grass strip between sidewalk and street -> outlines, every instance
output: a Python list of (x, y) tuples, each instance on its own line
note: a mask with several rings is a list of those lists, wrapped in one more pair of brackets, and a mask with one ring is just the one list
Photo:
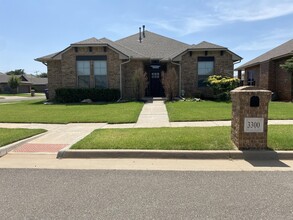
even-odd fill
[[(175, 102), (167, 102), (166, 105), (170, 121), (174, 122), (175, 121), (203, 121), (224, 120), (231, 120), (232, 103), (228, 102), (200, 101), (202, 102), (182, 101)], [(270, 102), (269, 107), (269, 114), (268, 116), (270, 120), (276, 120), (293, 119), (293, 103), (289, 102)]]
[(42, 129), (32, 129), (14, 128), (0, 128), (0, 147), (4, 146), (9, 144), (23, 139), (28, 138), (41, 133), (46, 132), (46, 130)]
[[(186, 127), (182, 128), (141, 128), (119, 129), (102, 129), (96, 130), (79, 142), (73, 145), (71, 149), (138, 149), (171, 150), (230, 150), (234, 149), (230, 136), (231, 127)], [(293, 125), (269, 125), (268, 140), (268, 145), (271, 149), (278, 150), (293, 150)]]
[(114, 103), (97, 104), (95, 103), (87, 104), (53, 104), (45, 105), (42, 101), (26, 101), (8, 104), (1, 104), (0, 111), (0, 122), (21, 123), (132, 123), (136, 122), (144, 103), (138, 102)]

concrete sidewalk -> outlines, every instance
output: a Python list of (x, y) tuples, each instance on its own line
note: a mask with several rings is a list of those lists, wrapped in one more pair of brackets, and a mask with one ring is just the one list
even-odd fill
[[(82, 139), (96, 129), (129, 128), (140, 128), (163, 127), (203, 127), (226, 126), (231, 126), (231, 121), (209, 121), (187, 122), (169, 122), (168, 114), (164, 102), (163, 98), (147, 100), (141, 112), (137, 123), (125, 124), (88, 123), (51, 124), (27, 123), (0, 123), (0, 127), (5, 128), (31, 128), (29, 129), (40, 128), (48, 130), (45, 134), (16, 143), (0, 148), (0, 156), (5, 154), (12, 149), (15, 148), (14, 152), (25, 153), (41, 153), (39, 152), (57, 154), (57, 152), (61, 150), (60, 155), (64, 155), (64, 150), (66, 151), (75, 143)], [(293, 120), (269, 120), (269, 125), (282, 124), (282, 125), (289, 124), (293, 124)], [(110, 156), (113, 155), (113, 152), (99, 152), (100, 157), (106, 154)], [(159, 153), (157, 152), (153, 155), (166, 155), (166, 153)], [(141, 152), (137, 152), (138, 156), (143, 154)], [(223, 159), (227, 158), (226, 154), (224, 153)], [(190, 157), (187, 154), (187, 156), (183, 155), (182, 158)], [(120, 155), (125, 155), (125, 152), (121, 154)], [(133, 151), (129, 154), (133, 155)], [(167, 156), (172, 158), (172, 155)], [(155, 156), (160, 158), (161, 156)], [(207, 156), (208, 159), (211, 156)]]
[(136, 127), (168, 127), (170, 126), (169, 119), (166, 107), (164, 101), (164, 99), (158, 98), (159, 99), (153, 98), (155, 99), (147, 100), (143, 107), (138, 119), (137, 123), (133, 126)]

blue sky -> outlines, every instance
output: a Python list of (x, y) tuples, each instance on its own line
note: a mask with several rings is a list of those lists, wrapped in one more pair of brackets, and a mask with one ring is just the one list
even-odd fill
[(100, 38), (105, 37), (115, 40), (137, 33), (139, 26), (146, 25), (147, 30), (190, 44), (196, 44), (202, 41), (207, 41), (227, 47), (234, 52), (243, 57), (242, 64), (271, 49), (293, 38), (293, 0), (243, 0), (239, 1), (231, 0), (148, 0), (43, 0), (0, 0), (0, 72), (5, 72), (17, 69), (24, 69), (28, 73), (36, 74), (47, 71), (46, 66), (39, 62), (34, 61), (35, 58), (59, 51), (71, 44), (92, 37)]

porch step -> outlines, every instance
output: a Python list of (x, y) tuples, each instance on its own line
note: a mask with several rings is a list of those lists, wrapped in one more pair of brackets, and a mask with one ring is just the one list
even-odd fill
[(157, 101), (165, 101), (168, 99), (165, 97), (145, 97), (141, 99), (146, 102)]

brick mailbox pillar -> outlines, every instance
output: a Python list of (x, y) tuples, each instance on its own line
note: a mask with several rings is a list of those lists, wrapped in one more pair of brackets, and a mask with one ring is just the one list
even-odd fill
[(231, 91), (232, 107), (232, 125), (231, 138), (235, 145), (241, 150), (258, 150), (267, 149), (267, 135), (268, 113), (268, 105), (271, 98), (271, 91), (267, 90), (259, 89), (257, 87), (249, 86), (243, 86)]

